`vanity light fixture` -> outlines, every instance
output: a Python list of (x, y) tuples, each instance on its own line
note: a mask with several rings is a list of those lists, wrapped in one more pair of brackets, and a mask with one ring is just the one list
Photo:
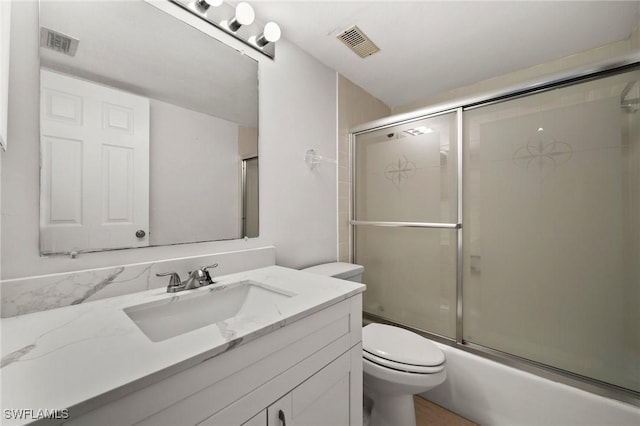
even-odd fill
[[(262, 33), (256, 36), (262, 23), (254, 23), (255, 15), (253, 7), (248, 3), (244, 1), (239, 2), (235, 8), (221, 0), (168, 0), (172, 3), (188, 11), (195, 16), (205, 21), (272, 59), (275, 57), (275, 43), (281, 38), (281, 30), (278, 24), (274, 22), (268, 22), (264, 27)], [(230, 20), (219, 20), (223, 15), (229, 16), (230, 12), (235, 14)], [(212, 6), (217, 9), (213, 11)]]

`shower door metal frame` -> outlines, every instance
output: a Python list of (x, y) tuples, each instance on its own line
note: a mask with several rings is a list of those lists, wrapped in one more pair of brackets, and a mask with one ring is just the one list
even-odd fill
[[(453, 338), (395, 323), (373, 314), (363, 313), (366, 320), (391, 324), (409, 329), (439, 342), (456, 348), (555, 381), (600, 395), (628, 403), (640, 407), (640, 392), (638, 392), (574, 373), (477, 344), (466, 342), (463, 338), (463, 254), (463, 185), (463, 123), (464, 111), (555, 89), (602, 78), (629, 71), (640, 69), (640, 62), (636, 54), (629, 54), (592, 66), (552, 76), (547, 79), (517, 86), (437, 105), (412, 112), (384, 118), (360, 125), (351, 129), (349, 136), (350, 174), (351, 179), (349, 212), (350, 218), (349, 235), (350, 261), (354, 262), (356, 239), (355, 230), (356, 226), (374, 226), (453, 229), (457, 229), (456, 272), (456, 334)], [(357, 181), (355, 172), (356, 144), (356, 136), (453, 112), (457, 112), (457, 203), (457, 223), (402, 222), (362, 221), (354, 219)]]

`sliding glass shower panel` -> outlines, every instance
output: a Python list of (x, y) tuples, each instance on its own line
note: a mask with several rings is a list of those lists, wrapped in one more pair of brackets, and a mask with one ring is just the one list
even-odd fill
[(363, 299), (365, 312), (405, 325), (455, 339), (456, 323), (456, 271), (458, 206), (457, 195), (457, 114), (453, 111), (417, 120), (398, 124), (392, 127), (356, 135), (354, 150), (355, 172), (354, 211), (355, 226), (354, 261), (364, 266), (364, 281), (368, 286)]
[(448, 113), (438, 116), (402, 124), (393, 127), (362, 134), (356, 136), (355, 173), (356, 188), (355, 195), (355, 219), (362, 221), (420, 222), (457, 222), (457, 189), (456, 160), (457, 122), (455, 113)]
[(640, 392), (640, 170), (639, 71), (634, 71), (470, 110), (464, 112), (463, 287), (463, 340)]
[(363, 280), (368, 286), (363, 298), (363, 310), (367, 313), (375, 315), (394, 322), (455, 339), (456, 323), (456, 251), (457, 231), (453, 229), (400, 228), (360, 226), (356, 228), (356, 263), (365, 265)]

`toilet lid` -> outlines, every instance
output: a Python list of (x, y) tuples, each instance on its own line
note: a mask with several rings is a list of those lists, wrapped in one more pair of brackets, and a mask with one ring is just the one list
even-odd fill
[(406, 364), (417, 366), (433, 367), (441, 365), (445, 362), (445, 357), (443, 352), (433, 343), (427, 339), (413, 332), (397, 327), (381, 324), (373, 323), (363, 327), (363, 350), (367, 353), (381, 359), (397, 363)]

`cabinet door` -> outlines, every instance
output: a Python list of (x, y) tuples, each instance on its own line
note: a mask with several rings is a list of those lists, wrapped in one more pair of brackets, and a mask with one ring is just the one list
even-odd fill
[(292, 398), (292, 409), (293, 425), (316, 426), (342, 426), (350, 424), (350, 379), (351, 369), (349, 351), (325, 367), (306, 381), (294, 389), (291, 394)]
[(350, 424), (350, 390), (351, 358), (349, 352), (347, 352), (315, 374), (272, 405), (268, 407), (268, 426), (342, 426)]

